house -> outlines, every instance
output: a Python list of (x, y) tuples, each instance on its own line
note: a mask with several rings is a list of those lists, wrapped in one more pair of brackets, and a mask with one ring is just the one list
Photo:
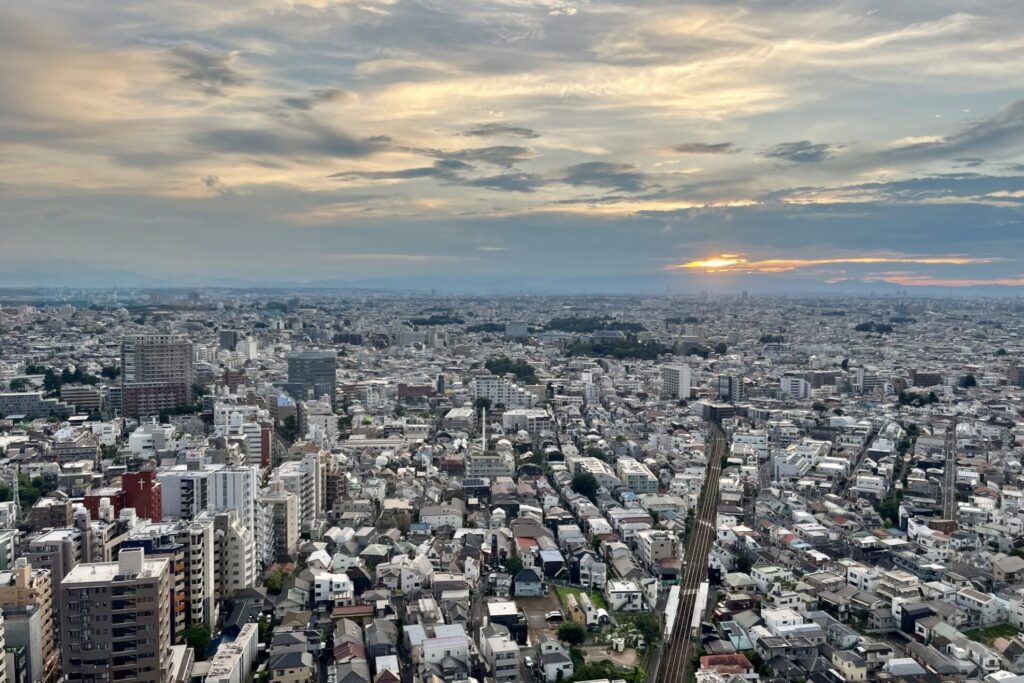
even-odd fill
[(637, 581), (632, 579), (618, 579), (606, 582), (604, 593), (606, 603), (610, 611), (640, 611), (644, 609), (644, 605), (642, 589)]
[(270, 674), (271, 683), (314, 683), (316, 672), (312, 655), (307, 652), (294, 651), (272, 656), (269, 661), (267, 667)]
[(515, 576), (514, 583), (514, 595), (517, 597), (539, 597), (543, 595), (544, 584), (541, 578), (535, 570), (531, 568), (524, 568)]
[(554, 683), (561, 680), (569, 680), (574, 675), (574, 666), (567, 650), (560, 642), (545, 635), (540, 635), (536, 646), (537, 652), (537, 661), (541, 676), (546, 683)]
[(517, 643), (511, 636), (508, 628), (500, 624), (489, 624), (480, 630), (480, 650), (481, 654), (488, 665), (488, 669), (496, 683), (512, 683), (519, 679), (519, 647)]
[(714, 672), (726, 680), (739, 682), (746, 681), (755, 682), (759, 680), (759, 676), (753, 665), (744, 654), (729, 654), (709, 655), (700, 657), (700, 670)]

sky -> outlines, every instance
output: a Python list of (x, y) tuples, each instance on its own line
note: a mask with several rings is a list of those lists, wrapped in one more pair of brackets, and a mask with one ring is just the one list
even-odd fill
[(785, 0), (697, 3), (626, 0), (160, 0), (36, 0), (0, 6), (0, 284), (155, 282), (173, 283), (358, 281), (562, 283), (565, 287), (711, 289), (975, 288), (1024, 286), (1024, 17), (1018, 0), (838, 1)]

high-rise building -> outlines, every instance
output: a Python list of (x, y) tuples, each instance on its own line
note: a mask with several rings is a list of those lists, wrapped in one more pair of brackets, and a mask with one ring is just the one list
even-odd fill
[[(7, 659), (5, 655), (0, 657), (0, 683), (8, 683)], [(0, 613), (0, 653), (6, 653), (6, 644), (4, 618)]]
[(662, 368), (662, 392), (671, 398), (680, 399), (689, 399), (691, 390), (691, 373), (689, 365), (671, 365)]
[(743, 400), (744, 396), (742, 379), (735, 375), (729, 375), (723, 374), (718, 376), (719, 399), (733, 403)]
[(122, 342), (122, 409), (124, 414), (132, 417), (156, 415), (165, 410), (193, 402), (193, 345), (185, 335), (174, 334), (127, 335)]
[(17, 640), (24, 640), (27, 648), (32, 652), (38, 652), (38, 657), (34, 654), (28, 658), (32, 680), (48, 683), (57, 679), (59, 659), (54, 634), (53, 609), (53, 589), (50, 572), (45, 569), (35, 569), (23, 558), (18, 558), (12, 570), (0, 572), (0, 608), (8, 617), (8, 625), (11, 632), (24, 630), (25, 634), (17, 633)]
[(281, 482), (276, 482), (273, 486), (261, 492), (259, 503), (264, 510), (263, 525), (260, 536), (259, 551), (262, 561), (267, 564), (277, 561), (289, 561), (294, 558), (298, 548), (300, 527), (298, 510), (299, 506), (297, 495), (284, 489)]
[(288, 357), (288, 381), (285, 388), (294, 398), (301, 400), (326, 396), (334, 403), (336, 394), (336, 382), (337, 352), (330, 350), (291, 352)]
[(256, 547), (254, 535), (240, 522), (234, 510), (216, 513), (212, 517), (214, 525), (215, 543), (214, 548), (216, 572), (217, 601), (222, 600), (236, 591), (254, 587), (258, 572)]
[(208, 487), (209, 483), (209, 472), (202, 469), (193, 469), (182, 466), (177, 466), (173, 469), (160, 471), (157, 476), (161, 489), (161, 513), (164, 518), (172, 518), (191, 519), (207, 509), (209, 497)]
[(209, 498), (208, 511), (216, 513), (232, 510), (236, 511), (239, 522), (255, 537), (256, 527), (256, 499), (259, 489), (260, 472), (258, 466), (236, 466), (217, 469), (210, 473), (208, 488)]
[(71, 571), (60, 584), (60, 636), (63, 671), (67, 679), (83, 683), (170, 683), (173, 678), (171, 647), (171, 579), (168, 560), (164, 559), (146, 560), (142, 549), (126, 549), (121, 552), (117, 562), (82, 564)]
[(237, 330), (222, 329), (219, 333), (219, 344), (222, 349), (226, 351), (235, 351), (242, 337)]

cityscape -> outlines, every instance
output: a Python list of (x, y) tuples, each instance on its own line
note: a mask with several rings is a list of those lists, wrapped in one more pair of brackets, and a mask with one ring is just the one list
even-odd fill
[(1024, 392), (1019, 300), (701, 294), (657, 297), (485, 297), (316, 291), (6, 291), (0, 351), (0, 604), (8, 681), (445, 681), (819, 681), (1013, 681), (1024, 672), (1024, 518), (1019, 415)]
[(1024, 8), (1020, 0), (142, 0), (0, 2), (0, 683), (1024, 683)]

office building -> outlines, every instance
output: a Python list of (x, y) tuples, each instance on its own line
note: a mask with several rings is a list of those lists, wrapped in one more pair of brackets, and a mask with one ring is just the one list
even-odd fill
[(173, 676), (171, 649), (171, 578), (168, 561), (164, 559), (148, 560), (141, 549), (127, 549), (121, 552), (117, 562), (82, 564), (71, 571), (60, 584), (60, 637), (63, 672), (67, 679), (83, 683), (171, 683)]
[(337, 352), (329, 350), (291, 352), (288, 357), (288, 381), (284, 388), (297, 400), (326, 396), (334, 404), (336, 392)]
[(125, 415), (134, 417), (158, 415), (161, 411), (193, 403), (193, 345), (185, 335), (173, 334), (127, 335), (122, 342), (122, 410)]

